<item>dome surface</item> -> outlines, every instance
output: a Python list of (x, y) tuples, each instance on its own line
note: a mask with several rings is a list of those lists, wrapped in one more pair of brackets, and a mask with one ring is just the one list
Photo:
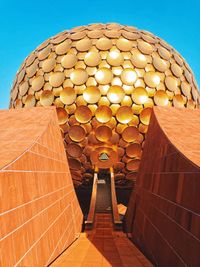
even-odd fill
[(146, 31), (140, 30), (133, 27), (110, 23), (112, 24), (95, 24), (77, 27), (68, 31), (64, 31), (48, 39), (34, 50), (24, 61), (18, 72), (11, 93), (10, 108), (18, 108), (56, 105), (58, 118), (62, 133), (71, 172), (75, 185), (90, 183), (95, 166), (104, 169), (113, 166), (116, 176), (116, 183), (122, 184), (135, 179), (136, 174), (139, 166), (152, 107), (156, 105), (161, 106), (172, 106), (180, 108), (197, 108), (200, 102), (200, 98), (196, 82), (190, 68), (183, 58), (173, 48), (160, 38)]

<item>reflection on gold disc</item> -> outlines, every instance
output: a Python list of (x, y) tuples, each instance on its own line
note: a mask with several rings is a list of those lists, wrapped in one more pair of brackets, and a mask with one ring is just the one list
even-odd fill
[(96, 81), (100, 84), (109, 84), (111, 81), (113, 77), (112, 71), (110, 69), (106, 68), (102, 68), (100, 69), (96, 72), (95, 77)]
[(70, 87), (65, 87), (60, 93), (60, 98), (63, 103), (67, 105), (69, 105), (73, 104), (76, 99), (76, 94), (74, 88)]
[(102, 105), (103, 106), (99, 106), (96, 111), (95, 114), (96, 119), (100, 122), (103, 123), (109, 122), (112, 117), (112, 112), (110, 108), (108, 106)]
[(152, 108), (148, 107), (144, 109), (143, 109), (141, 113), (140, 114), (140, 119), (143, 124), (148, 125), (149, 125), (150, 118), (152, 110)]
[(101, 96), (100, 89), (99, 91), (98, 87), (92, 86), (88, 87), (87, 86), (87, 90), (86, 88), (83, 93), (83, 97), (87, 103), (93, 104), (98, 102)]
[(151, 87), (155, 88), (154, 87), (158, 86), (160, 82), (160, 78), (158, 74), (155, 72), (149, 71), (151, 72), (146, 72), (144, 76), (144, 80), (147, 85), (147, 86)]
[(154, 98), (155, 104), (159, 106), (164, 106), (168, 105), (168, 96), (165, 91), (161, 90), (159, 90), (155, 93)]
[(123, 140), (127, 142), (132, 142), (136, 141), (139, 135), (139, 133), (138, 128), (137, 128), (134, 126), (129, 126), (123, 130), (122, 135)]
[(135, 82), (137, 78), (137, 74), (134, 70), (130, 68), (127, 68), (123, 70), (121, 74), (121, 79), (124, 84), (129, 85), (133, 85)]
[(58, 107), (57, 110), (58, 121), (60, 125), (61, 125), (67, 122), (68, 118), (68, 114), (66, 110), (64, 108)]
[(123, 99), (125, 95), (125, 93), (122, 87), (115, 85), (116, 86), (111, 86), (108, 91), (107, 95), (109, 100), (110, 100), (111, 103), (120, 103)]
[(108, 126), (102, 125), (104, 126), (99, 126), (96, 130), (96, 132), (95, 130), (96, 137), (99, 141), (104, 142), (108, 141), (112, 136), (112, 131)]
[(71, 126), (69, 129), (69, 137), (70, 137), (72, 141), (79, 142), (83, 141), (85, 137), (86, 131), (85, 133), (85, 129), (82, 126), (78, 125), (73, 125), (75, 126)]
[(116, 117), (119, 122), (125, 124), (129, 123), (132, 120), (133, 116), (133, 112), (131, 107), (125, 106), (123, 106), (119, 108), (116, 114)]
[(119, 66), (123, 63), (124, 59), (122, 53), (121, 53), (118, 51), (114, 51), (116, 50), (109, 52), (108, 56), (107, 57), (107, 62), (112, 66)]
[(75, 71), (74, 69), (70, 75), (70, 78), (73, 84), (76, 85), (80, 85), (84, 84), (87, 80), (88, 76), (87, 72), (83, 69), (75, 69)]
[(75, 114), (76, 120), (81, 123), (86, 123), (91, 120), (92, 116), (92, 113), (90, 109), (86, 106), (80, 106), (76, 108)]
[(146, 90), (144, 90), (146, 89), (142, 87), (138, 87), (134, 89), (132, 94), (131, 96), (133, 100), (136, 104), (144, 104), (148, 99), (148, 94)]

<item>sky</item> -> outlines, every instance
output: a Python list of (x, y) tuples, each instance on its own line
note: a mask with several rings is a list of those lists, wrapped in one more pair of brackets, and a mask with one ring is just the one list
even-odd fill
[(200, 84), (200, 1), (198, 0), (159, 0), (152, 1), (142, 0), (126, 0), (122, 1), (104, 0), (99, 1), (77, 0), (53, 0), (33, 0), (19, 1), (13, 0), (0, 0), (0, 109), (8, 109), (10, 89), (16, 73), (19, 67), (23, 61), (37, 46), (48, 38), (66, 29), (81, 25), (86, 25), (92, 23), (99, 23), (115, 22), (132, 26), (149, 31), (162, 38), (171, 45), (186, 59), (193, 71), (199, 86)]

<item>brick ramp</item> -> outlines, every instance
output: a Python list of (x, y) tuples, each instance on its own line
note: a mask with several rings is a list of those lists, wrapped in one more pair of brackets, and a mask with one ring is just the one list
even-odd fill
[(58, 124), (55, 107), (43, 108), (38, 107), (34, 108), (3, 110), (0, 111), (0, 201), (1, 224), (0, 235), (0, 267), (7, 267), (19, 266), (28, 267), (40, 267), (45, 266), (53, 260), (67, 247), (77, 238), (77, 234), (81, 232), (82, 214), (77, 200), (67, 162), (60, 130)]
[(199, 255), (200, 249), (200, 148), (200, 110), (184, 109), (180, 109), (169, 107), (154, 107), (153, 110), (147, 135), (136, 184), (135, 189), (130, 198), (129, 204), (126, 217), (127, 230), (132, 233), (134, 241), (152, 261), (156, 266), (163, 267), (176, 266), (183, 267), (188, 266), (195, 267), (200, 266), (200, 259)]
[(145, 267), (151, 267), (153, 266), (135, 246), (131, 243), (123, 232), (117, 232), (113, 231), (113, 227), (111, 214), (105, 213), (96, 213), (94, 229), (81, 234), (80, 238), (73, 243), (55, 262), (50, 265), (52, 267), (71, 267), (69, 266), (78, 267)]

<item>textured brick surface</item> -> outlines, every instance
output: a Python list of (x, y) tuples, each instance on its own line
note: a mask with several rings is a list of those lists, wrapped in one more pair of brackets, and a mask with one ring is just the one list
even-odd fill
[(37, 108), (0, 111), (0, 117), (1, 121), (0, 128), (0, 199), (1, 224), (0, 231), (1, 239), (0, 243), (1, 249), (0, 261), (0, 266), (4, 267), (23, 266), (46, 266), (66, 248), (73, 242), (81, 230), (82, 218), (82, 214), (74, 190), (58, 123), (55, 108)]
[(200, 259), (199, 255), (200, 249), (200, 149), (200, 110), (168, 108), (155, 107), (153, 110), (145, 144), (140, 168), (137, 179), (136, 188), (130, 199), (126, 218), (127, 230), (132, 233), (133, 240), (152, 261), (158, 266), (189, 266), (196, 267), (200, 266)]

